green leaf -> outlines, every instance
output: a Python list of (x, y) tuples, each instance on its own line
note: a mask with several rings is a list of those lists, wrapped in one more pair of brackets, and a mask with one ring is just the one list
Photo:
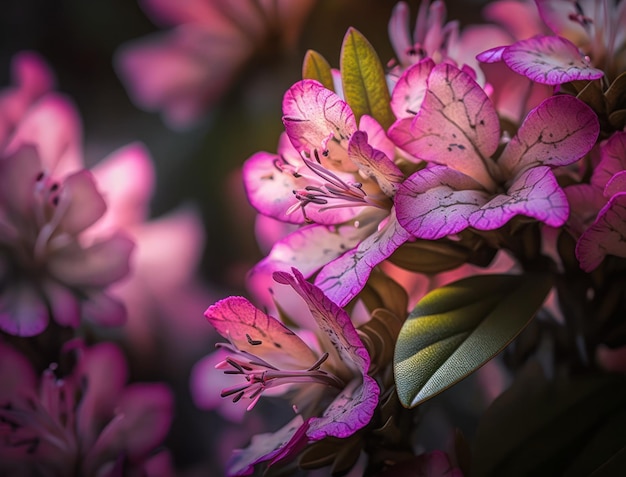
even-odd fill
[(537, 363), (531, 363), (519, 374), (511, 387), (495, 400), (483, 415), (479, 424), (474, 442), (473, 464), (471, 475), (475, 477), (557, 476), (570, 477), (623, 475), (626, 462), (626, 441), (623, 436), (626, 425), (626, 411), (623, 404), (626, 399), (626, 382), (622, 377), (602, 375), (559, 379), (548, 381)]
[(343, 90), (346, 101), (352, 109), (358, 121), (363, 114), (372, 116), (386, 129), (394, 122), (395, 118), (390, 106), (390, 96), (383, 67), (374, 49), (367, 39), (358, 31), (351, 27), (347, 32), (343, 40), (340, 58), (340, 67)]
[(313, 50), (308, 50), (305, 55), (302, 70), (302, 75), (303, 79), (311, 79), (319, 81), (324, 87), (334, 92), (334, 84), (330, 65), (326, 59), (319, 53)]
[(470, 374), (495, 356), (522, 331), (542, 304), (551, 287), (551, 279), (549, 275), (529, 274), (525, 275), (482, 275), (466, 278), (430, 292), (420, 300), (403, 325), (396, 344), (394, 359), (394, 371), (398, 396), (404, 406), (412, 408), (441, 392)]
[(452, 269), (460, 266), (467, 262), (470, 254), (469, 250), (453, 242), (447, 242), (443, 240), (432, 241), (434, 240), (418, 239), (412, 242), (406, 242), (395, 251), (388, 259), (392, 263), (404, 269), (422, 273), (438, 273)]

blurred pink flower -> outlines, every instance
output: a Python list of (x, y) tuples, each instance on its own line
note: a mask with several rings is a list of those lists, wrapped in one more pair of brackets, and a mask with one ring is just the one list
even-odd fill
[(117, 325), (125, 320), (125, 310), (122, 304), (107, 294), (107, 287), (127, 275), (129, 258), (133, 245), (129, 238), (116, 231), (107, 234), (87, 237), (86, 231), (99, 220), (106, 210), (105, 202), (91, 172), (83, 168), (80, 139), (80, 120), (70, 100), (57, 93), (46, 91), (51, 84), (51, 75), (42, 59), (31, 53), (17, 56), (13, 64), (18, 66), (20, 86), (3, 91), (0, 112), (5, 134), (0, 156), (0, 280), (2, 292), (0, 299), (0, 329), (8, 333), (23, 336), (37, 335), (46, 328), (51, 318), (63, 326), (77, 327), (83, 318), (88, 318), (100, 324)]
[(145, 0), (140, 3), (146, 12), (157, 24), (172, 25), (174, 29), (129, 42), (120, 48), (115, 59), (116, 68), (132, 99), (141, 109), (161, 111), (168, 124), (177, 127), (186, 126), (199, 119), (225, 92), (248, 61), (257, 53), (268, 47), (275, 46), (269, 42), (278, 41), (278, 47), (288, 48), (295, 42), (306, 16), (314, 4), (314, 0), (249, 0), (234, 2), (223, 0)]
[(173, 400), (170, 390), (162, 383), (134, 383), (127, 386), (128, 373), (123, 353), (113, 343), (101, 343), (88, 348), (79, 341), (66, 343), (64, 353), (74, 354), (76, 361), (71, 372), (61, 377), (59, 365), (53, 364), (38, 378), (35, 371), (25, 357), (8, 345), (0, 343), (0, 471), (4, 474), (18, 477), (36, 475), (46, 476), (69, 475), (94, 476), (143, 475), (153, 465), (150, 461), (156, 457), (162, 465), (168, 461), (152, 454), (165, 438), (172, 420)]

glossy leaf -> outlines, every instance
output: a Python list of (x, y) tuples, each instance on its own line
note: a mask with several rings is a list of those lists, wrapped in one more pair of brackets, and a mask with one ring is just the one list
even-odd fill
[(305, 55), (302, 70), (302, 75), (303, 79), (311, 79), (319, 81), (324, 87), (334, 92), (334, 83), (330, 65), (326, 59), (319, 53), (313, 50), (308, 50)]
[(597, 376), (565, 380), (547, 381), (537, 364), (531, 364), (521, 372), (511, 387), (495, 400), (483, 415), (476, 433), (472, 473), (476, 477), (519, 477), (533, 475), (579, 477), (591, 475), (595, 477), (621, 475), (626, 456), (623, 434), (626, 418), (623, 403), (626, 398), (626, 387), (623, 379), (609, 376)]
[(399, 335), (394, 356), (394, 372), (399, 399), (405, 407), (412, 408), (431, 398), (469, 375), (495, 356), (525, 327), (546, 298), (551, 286), (551, 279), (545, 275), (530, 274), (526, 275), (483, 275), (466, 278), (430, 292), (419, 302), (409, 316)]
[(349, 28), (344, 38), (341, 51), (340, 66), (343, 89), (345, 98), (358, 120), (364, 114), (372, 116), (386, 129), (396, 120), (390, 106), (390, 95), (385, 76), (384, 70), (375, 50), (369, 42), (360, 32), (353, 28)]
[(389, 261), (404, 269), (427, 274), (433, 273), (437, 273), (455, 268), (465, 263), (469, 257), (469, 250), (460, 246), (453, 242), (425, 240), (418, 239), (412, 242), (408, 242), (403, 245), (389, 257)]

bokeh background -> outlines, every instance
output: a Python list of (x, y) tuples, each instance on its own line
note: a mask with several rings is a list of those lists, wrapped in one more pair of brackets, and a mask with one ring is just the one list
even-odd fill
[[(208, 291), (204, 308), (228, 294), (245, 294), (244, 280), (247, 269), (262, 257), (254, 238), (254, 212), (246, 201), (239, 173), (242, 163), (253, 153), (260, 150), (274, 151), (281, 130), (281, 99), (286, 89), (301, 77), (302, 60), (308, 48), (320, 52), (334, 67), (338, 67), (341, 42), (348, 27), (353, 26), (362, 32), (376, 48), (383, 63), (393, 57), (387, 31), (387, 21), (396, 2), (392, 0), (318, 0), (306, 20), (297, 43), (289, 50), (270, 43), (244, 66), (230, 86), (202, 120), (190, 127), (178, 130), (167, 126), (158, 113), (143, 111), (134, 105), (113, 67), (113, 58), (126, 43), (161, 30), (142, 10), (136, 0), (4, 0), (0, 19), (0, 85), (4, 87), (10, 83), (9, 61), (17, 51), (34, 50), (47, 60), (57, 76), (57, 88), (75, 101), (83, 120), (85, 160), (89, 166), (95, 164), (111, 152), (131, 142), (139, 141), (145, 144), (155, 162), (157, 186), (151, 206), (151, 215), (158, 217), (183, 205), (192, 204), (200, 213), (207, 240), (197, 270)], [(167, 354), (131, 360), (132, 379), (166, 381), (174, 388), (177, 398), (175, 422), (166, 445), (171, 449), (175, 465), (182, 475), (221, 475), (220, 465), (227, 445), (243, 437), (231, 436), (229, 424), (216, 414), (195, 409), (188, 392), (189, 371), (194, 359), (203, 356), (199, 351), (182, 362)], [(448, 19), (457, 19), (463, 24), (479, 22), (483, 1), (447, 1)], [(260, 430), (264, 424), (258, 418), (247, 418), (239, 429)], [(259, 413), (271, 416), (281, 408), (270, 403)], [(420, 1), (408, 1), (414, 18)], [(205, 354), (212, 351), (214, 342), (207, 338)], [(231, 0), (233, 4), (246, 4), (250, 0)], [(196, 319), (204, 321), (200, 307)]]

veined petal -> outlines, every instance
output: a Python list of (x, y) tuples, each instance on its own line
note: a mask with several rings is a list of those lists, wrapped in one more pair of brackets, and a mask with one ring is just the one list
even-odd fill
[(393, 111), (397, 118), (412, 117), (418, 112), (420, 108), (427, 90), (427, 79), (435, 65), (434, 61), (430, 58), (426, 58), (421, 61), (413, 65), (406, 69), (398, 80), (393, 90), (390, 104)]
[(253, 436), (250, 444), (247, 448), (234, 451), (228, 463), (228, 476), (242, 476), (251, 475), (254, 470), (254, 465), (270, 460), (273, 462), (286, 458), (291, 455), (297, 454), (307, 442), (305, 434), (308, 427), (308, 421), (304, 421), (301, 415), (297, 415), (288, 423), (279, 430), (273, 433), (266, 433)]
[(498, 62), (503, 60), (502, 56), (504, 52), (509, 46), (499, 46), (487, 50), (482, 52), (476, 56), (477, 60), (484, 63), (493, 63)]
[[(347, 157), (348, 140), (357, 127), (354, 115), (347, 103), (340, 98), (337, 94), (327, 89), (320, 83), (314, 80), (303, 80), (294, 84), (285, 94), (283, 102), (283, 121), (287, 133), (293, 145), (298, 151), (306, 153), (313, 159), (315, 149), (319, 154), (319, 158), (323, 166), (346, 171), (352, 171), (356, 170)], [(327, 150), (329, 154), (322, 154)]]
[(383, 226), (359, 243), (358, 246), (348, 251), (322, 268), (316, 278), (315, 282), (329, 298), (340, 306), (344, 306), (362, 290), (373, 268), (387, 258), (398, 248), (412, 236), (397, 221), (395, 212), (393, 208)]
[(529, 169), (522, 173), (518, 177), (509, 188), (506, 194), (500, 194), (496, 196), (469, 217), (470, 225), (480, 230), (493, 230), (499, 228), (516, 215), (523, 215), (534, 218), (553, 227), (558, 227), (564, 224), (569, 214), (569, 206), (565, 194), (548, 166), (541, 166)]
[(242, 297), (229, 297), (218, 302), (207, 309), (204, 314), (215, 330), (240, 350), (253, 354), (282, 369), (295, 369), (306, 368), (314, 364), (318, 358), (306, 344), (292, 331), (276, 319), (264, 313)]
[(609, 198), (613, 196), (626, 190), (626, 169), (615, 174), (607, 183), (603, 193), (606, 198)]
[(368, 115), (364, 115), (360, 117), (359, 126), (359, 130), (367, 133), (368, 139), (368, 143), (374, 148), (384, 153), (387, 157), (391, 159), (395, 157), (395, 145), (387, 135), (386, 130), (372, 117)]
[(614, 133), (608, 140), (601, 145), (601, 159), (598, 165), (594, 168), (591, 180), (591, 184), (599, 188), (604, 189), (612, 177), (619, 172), (626, 170), (626, 132), (619, 131)]
[(473, 178), (489, 190), (495, 186), (489, 171), (492, 161), (491, 156), (498, 146), (500, 135), (499, 119), (493, 106), (482, 88), (468, 75), (451, 64), (442, 63), (434, 67), (428, 79), (428, 89), (420, 110), (413, 120), (407, 135), (398, 133), (392, 126), (389, 133), (396, 145), (418, 158), (448, 166)]
[(507, 178), (514, 177), (525, 169), (542, 165), (553, 167), (571, 164), (587, 153), (594, 145), (599, 133), (599, 124), (596, 113), (587, 105), (573, 96), (565, 95), (557, 95), (547, 99), (529, 113), (513, 139), (508, 143), (498, 161), (498, 165), (505, 171)]
[(477, 210), (488, 201), (489, 196), (478, 182), (467, 175), (445, 166), (433, 166), (414, 173), (401, 186), (396, 196), (396, 205), (398, 221), (405, 229), (416, 237), (434, 240), (452, 234), (460, 232), (469, 226), (468, 220), (471, 214)]
[(304, 300), (321, 331), (326, 335), (339, 354), (343, 364), (365, 376), (370, 364), (370, 357), (357, 332), (348, 313), (326, 296), (320, 288), (306, 281), (304, 277), (296, 268), (292, 269), (293, 276), (286, 272), (277, 272), (273, 275), (276, 282), (291, 286)]
[(598, 267), (607, 255), (613, 255), (626, 258), (626, 192), (622, 192), (613, 196), (598, 214), (594, 223), (582, 234), (577, 243), (575, 252), (581, 267), (585, 272), (589, 272)]
[(557, 85), (576, 80), (592, 80), (601, 78), (604, 74), (601, 70), (591, 67), (589, 61), (585, 58), (574, 44), (564, 38), (555, 36), (537, 36), (532, 38), (520, 41), (508, 47), (502, 54), (503, 61), (514, 71), (538, 83)]
[(402, 171), (382, 152), (369, 145), (367, 132), (361, 131), (356, 131), (349, 141), (348, 154), (350, 158), (357, 166), (360, 172), (363, 176), (371, 178), (377, 182), (382, 192), (388, 197), (393, 197), (404, 177)]
[(371, 420), (378, 403), (378, 399), (380, 391), (379, 387), (374, 379), (367, 375), (363, 375), (363, 381), (353, 380), (335, 399), (327, 408), (322, 416), (318, 418), (311, 418), (307, 432), (307, 436), (312, 442), (328, 437), (347, 438), (367, 425)]
[(566, 187), (564, 189), (570, 208), (570, 216), (567, 223), (568, 229), (573, 232), (575, 237), (579, 237), (593, 222), (597, 216), (598, 211), (606, 204), (606, 199), (603, 195), (602, 190), (598, 187), (588, 184), (581, 183)]

